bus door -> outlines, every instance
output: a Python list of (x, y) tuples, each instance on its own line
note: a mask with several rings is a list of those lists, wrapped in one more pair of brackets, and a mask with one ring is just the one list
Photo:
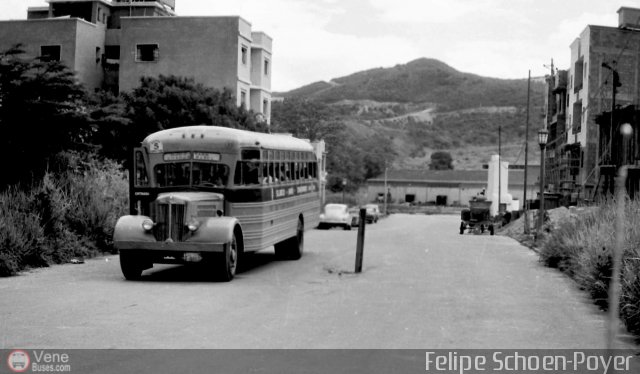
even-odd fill
[(150, 215), (150, 208), (151, 202), (155, 200), (156, 194), (152, 193), (151, 184), (151, 175), (149, 165), (149, 159), (148, 154), (145, 148), (141, 147), (134, 149), (133, 162), (130, 183), (130, 214), (135, 215)]

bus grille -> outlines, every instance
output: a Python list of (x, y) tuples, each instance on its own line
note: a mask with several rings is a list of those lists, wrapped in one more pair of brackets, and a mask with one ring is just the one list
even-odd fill
[(184, 222), (185, 210), (185, 205), (173, 204), (157, 204), (156, 207), (154, 234), (156, 240), (163, 241), (170, 239), (176, 242), (184, 240), (182, 239), (187, 229)]

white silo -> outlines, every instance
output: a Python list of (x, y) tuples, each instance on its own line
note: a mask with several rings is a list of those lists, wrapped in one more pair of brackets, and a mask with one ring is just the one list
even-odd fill
[[(500, 162), (499, 157), (498, 155), (493, 155), (489, 163), (487, 194), (487, 199), (492, 201), (490, 213), (493, 216), (497, 215), (499, 210), (499, 203), (506, 204), (506, 210), (511, 211), (512, 195), (508, 193), (508, 179), (509, 163), (505, 161)], [(497, 166), (500, 163), (500, 168)]]

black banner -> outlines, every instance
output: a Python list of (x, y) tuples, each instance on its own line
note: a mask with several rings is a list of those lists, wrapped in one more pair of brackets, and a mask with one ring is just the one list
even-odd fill
[(635, 374), (640, 373), (640, 359), (636, 350), (535, 350), (531, 349), (483, 350), (367, 350), (363, 349), (345, 350), (328, 349), (324, 350), (242, 350), (238, 349), (218, 350), (201, 349), (197, 350), (85, 350), (15, 349), (1, 351), (0, 373), (32, 372), (71, 373), (273, 373), (283, 374), (288, 373), (302, 374), (307, 373), (453, 373), (457, 374), (488, 373), (583, 373), (603, 374), (624, 373)]

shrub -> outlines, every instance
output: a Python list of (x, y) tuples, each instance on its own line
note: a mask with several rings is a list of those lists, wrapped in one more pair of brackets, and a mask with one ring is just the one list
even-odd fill
[(66, 216), (69, 227), (77, 234), (88, 238), (96, 243), (97, 247), (103, 250), (112, 250), (112, 243), (113, 229), (118, 218), (126, 213), (128, 202), (128, 187), (126, 175), (120, 164), (110, 160), (99, 160), (95, 155), (70, 152), (61, 155), (62, 163), (66, 163), (66, 172), (61, 175), (60, 182), (69, 198), (71, 206)]
[(127, 183), (120, 165), (108, 160), (98, 160), (96, 156), (76, 153), (62, 153), (53, 163), (59, 172), (47, 172), (39, 183), (28, 189), (21, 189), (16, 186), (9, 188), (0, 194), (0, 276), (9, 276), (28, 267), (41, 267), (53, 263), (67, 262), (73, 258), (91, 256), (99, 250), (110, 250), (113, 231), (117, 218), (126, 211), (128, 192)]
[(32, 197), (26, 193), (14, 187), (7, 190), (0, 194), (0, 276), (8, 276), (14, 274), (30, 262), (37, 266), (41, 266), (46, 263), (45, 257), (41, 252), (44, 239), (44, 231), (40, 224), (40, 216), (32, 211), (31, 206)]
[[(603, 308), (608, 308), (608, 294), (612, 271), (612, 253), (615, 243), (616, 204), (613, 199), (602, 203), (599, 208), (589, 211), (563, 222), (554, 230), (547, 235), (540, 249), (540, 259), (546, 265), (559, 268), (575, 279), (580, 286), (589, 293), (596, 303)], [(624, 244), (621, 278), (620, 316), (631, 332), (640, 335), (640, 228), (636, 225), (640, 217), (640, 201), (626, 201), (625, 208)]]

